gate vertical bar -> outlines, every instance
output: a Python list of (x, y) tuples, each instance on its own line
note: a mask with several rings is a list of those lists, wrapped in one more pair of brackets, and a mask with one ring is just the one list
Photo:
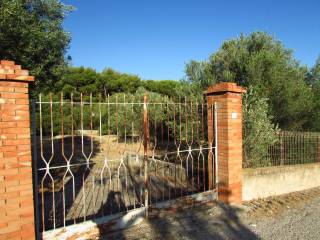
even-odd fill
[(145, 210), (146, 218), (148, 218), (148, 210), (149, 198), (148, 179), (148, 155), (147, 157), (148, 151), (149, 132), (148, 119), (147, 100), (147, 95), (144, 95), (143, 115), (143, 124), (144, 144), (144, 186), (145, 184), (144, 194)]
[(33, 183), (34, 202), (35, 222), (35, 235), (36, 239), (41, 239), (40, 236), (40, 231), (39, 222), (40, 222), (38, 204), (38, 180), (37, 161), (37, 144), (36, 125), (36, 106), (35, 99), (31, 99), (31, 109), (32, 107), (31, 114), (32, 128), (33, 146), (33, 159), (32, 163), (33, 177), (34, 185)]

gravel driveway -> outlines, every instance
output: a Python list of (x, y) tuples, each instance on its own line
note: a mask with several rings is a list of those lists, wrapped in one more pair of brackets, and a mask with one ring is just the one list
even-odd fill
[[(320, 188), (309, 190), (256, 201), (246, 202), (240, 207), (230, 207), (221, 203), (217, 202), (177, 211), (169, 211), (153, 212), (153, 218), (129, 229), (104, 236), (102, 239), (164, 239), (168, 240), (195, 239), (247, 239), (301, 239), (306, 240), (311, 239), (320, 240)], [(97, 239), (93, 235), (91, 239)]]

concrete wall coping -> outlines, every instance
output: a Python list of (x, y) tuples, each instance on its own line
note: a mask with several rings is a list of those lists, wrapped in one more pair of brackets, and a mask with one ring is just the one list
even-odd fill
[(298, 169), (309, 169), (320, 168), (320, 163), (312, 163), (308, 164), (300, 164), (292, 165), (276, 166), (257, 168), (247, 168), (243, 169), (243, 174), (247, 176), (267, 175), (270, 174), (278, 173), (283, 172), (288, 172), (295, 171)]

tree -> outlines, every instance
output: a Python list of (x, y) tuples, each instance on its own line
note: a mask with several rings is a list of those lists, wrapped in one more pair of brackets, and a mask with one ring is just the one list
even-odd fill
[(94, 69), (90, 68), (80, 67), (68, 67), (65, 72), (65, 73), (61, 78), (56, 84), (54, 88), (54, 92), (59, 92), (61, 91), (65, 93), (65, 95), (70, 96), (71, 93), (82, 93), (86, 95), (88, 95), (92, 93), (94, 96), (99, 96), (100, 91), (99, 90), (99, 82), (101, 77), (99, 73), (97, 73)]
[(163, 95), (173, 98), (178, 96), (177, 89), (178, 89), (180, 84), (178, 81), (170, 80), (161, 80), (157, 81), (151, 80), (145, 80), (147, 81), (143, 81), (142, 83), (145, 89), (151, 92), (155, 92), (160, 94)]
[(110, 68), (106, 68), (106, 69), (102, 71), (99, 86), (100, 90), (104, 93), (105, 97), (108, 94), (120, 92), (134, 93), (139, 86), (141, 86), (141, 80), (138, 76), (122, 73), (117, 72)]
[(207, 88), (217, 82), (216, 77), (214, 74), (210, 74), (209, 70), (210, 68), (209, 63), (205, 61), (201, 61), (199, 62), (192, 60), (190, 62), (186, 64), (185, 68), (186, 78), (183, 80), (188, 83), (192, 83), (196, 89), (202, 91), (202, 90)]
[(315, 65), (312, 67), (308, 73), (307, 77), (306, 79), (308, 84), (312, 86), (314, 86), (314, 85), (319, 83), (320, 81), (320, 55), (316, 61)]
[(69, 6), (65, 6), (60, 0), (0, 0), (0, 58), (3, 59), (13, 60), (17, 63), (22, 65), (26, 69), (30, 70), (30, 73), (36, 77), (35, 91), (49, 91), (63, 72), (66, 65), (65, 53), (70, 41), (70, 35), (63, 30), (62, 23), (67, 13), (73, 9)]
[(77, 94), (81, 92), (87, 95), (91, 93), (96, 97), (103, 96), (105, 100), (110, 95), (118, 93), (135, 94), (138, 88), (142, 87), (147, 91), (156, 93), (173, 98), (177, 98), (183, 89), (181, 86), (180, 82), (171, 80), (161, 80), (157, 81), (151, 80), (142, 80), (136, 75), (121, 73), (109, 68), (105, 69), (100, 73), (91, 68), (81, 67), (67, 67), (63, 75), (51, 90), (52, 92), (57, 93), (61, 91), (64, 92), (65, 96), (70, 96), (71, 93)]
[(219, 50), (210, 56), (209, 60), (205, 63), (198, 64), (192, 63), (190, 65), (200, 68), (201, 76), (205, 76), (206, 80), (198, 80), (189, 71), (186, 71), (187, 77), (193, 83), (200, 84), (203, 89), (207, 87), (208, 83), (217, 82), (230, 81), (238, 83), (239, 85), (247, 87), (251, 85), (254, 87), (259, 97), (267, 98), (270, 106), (270, 112), (274, 117), (273, 122), (279, 124), (280, 128), (291, 130), (300, 130), (308, 128), (308, 120), (312, 111), (312, 92), (305, 82), (306, 68), (300, 66), (298, 62), (293, 58), (291, 50), (285, 48), (282, 43), (266, 33), (262, 32), (254, 32), (248, 36), (242, 35), (238, 38), (224, 42)]
[(310, 69), (306, 78), (307, 83), (311, 86), (313, 94), (314, 94), (314, 102), (313, 111), (312, 117), (311, 117), (309, 122), (311, 130), (316, 131), (320, 131), (320, 58), (319, 56), (313, 68)]
[(257, 93), (252, 86), (249, 86), (246, 93), (243, 98), (243, 138), (244, 160), (244, 164), (248, 167), (255, 167), (271, 165), (271, 164), (266, 157), (268, 153), (268, 147), (277, 141), (276, 134), (278, 129), (276, 125), (272, 124), (272, 117), (269, 111), (269, 107), (266, 98), (262, 98), (257, 95)]

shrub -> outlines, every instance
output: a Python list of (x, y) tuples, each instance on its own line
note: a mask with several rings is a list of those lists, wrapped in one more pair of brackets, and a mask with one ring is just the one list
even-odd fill
[(268, 153), (268, 147), (276, 142), (277, 138), (276, 133), (279, 128), (272, 123), (272, 116), (269, 112), (268, 98), (260, 98), (252, 86), (249, 86), (246, 93), (243, 97), (243, 145), (244, 163), (245, 167), (253, 167), (266, 166), (270, 165), (266, 157)]

